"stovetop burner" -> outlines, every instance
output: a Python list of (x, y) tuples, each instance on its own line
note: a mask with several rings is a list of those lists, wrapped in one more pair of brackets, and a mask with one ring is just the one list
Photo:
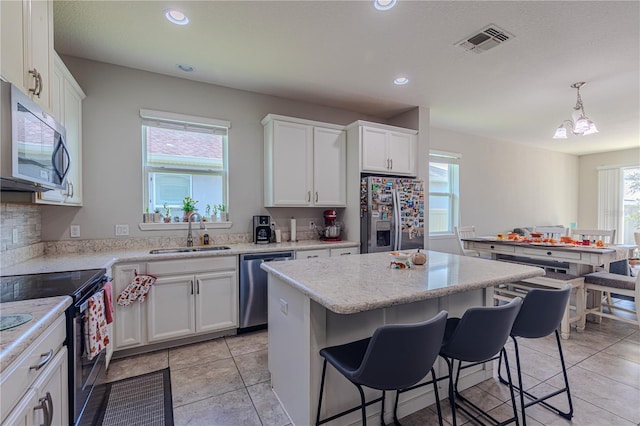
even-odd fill
[(102, 278), (107, 271), (104, 269), (93, 269), (89, 270), (35, 274), (26, 275), (6, 276), (0, 277), (0, 302), (9, 302), (67, 295), (73, 297), (75, 301), (81, 299), (86, 291), (90, 291), (93, 283)]

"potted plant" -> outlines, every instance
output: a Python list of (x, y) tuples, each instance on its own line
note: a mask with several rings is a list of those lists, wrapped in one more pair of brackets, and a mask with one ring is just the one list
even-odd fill
[(220, 213), (220, 220), (223, 222), (227, 222), (228, 220), (228, 213), (224, 204), (219, 204), (217, 207)]
[(162, 215), (159, 208), (155, 208), (154, 211), (153, 218), (153, 222), (156, 223), (161, 223), (162, 221)]
[(195, 205), (198, 201), (189, 196), (185, 196), (183, 200), (183, 204), (182, 209), (184, 214), (183, 215), (183, 221), (187, 223), (190, 217), (196, 209)]
[(218, 211), (218, 206), (215, 204), (214, 203), (211, 207), (211, 213), (210, 217), (212, 222), (216, 222), (218, 219), (217, 215)]
[(163, 204), (164, 212), (164, 223), (171, 223), (171, 209), (166, 202)]
[(143, 215), (143, 223), (152, 223), (154, 220), (154, 215), (149, 212), (149, 208), (148, 206), (145, 210), (145, 212)]

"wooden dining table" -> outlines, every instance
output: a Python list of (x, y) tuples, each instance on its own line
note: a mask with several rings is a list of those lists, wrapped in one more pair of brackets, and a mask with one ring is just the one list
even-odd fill
[(474, 250), (484, 253), (489, 253), (494, 260), (518, 261), (525, 264), (529, 258), (532, 264), (542, 265), (559, 269), (564, 269), (567, 273), (579, 276), (587, 274), (601, 268), (608, 271), (611, 263), (618, 260), (622, 260), (628, 258), (628, 247), (618, 247), (614, 245), (599, 247), (592, 245), (587, 246), (562, 243), (542, 243), (517, 241), (506, 239), (499, 239), (495, 237), (471, 237), (462, 239), (465, 249)]

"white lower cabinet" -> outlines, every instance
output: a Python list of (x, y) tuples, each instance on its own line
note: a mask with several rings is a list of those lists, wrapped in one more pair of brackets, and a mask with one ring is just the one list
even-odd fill
[(355, 254), (359, 253), (359, 247), (350, 247), (348, 248), (330, 248), (322, 249), (302, 250), (296, 251), (295, 255), (296, 259), (303, 259), (323, 257), (328, 257), (341, 256)]
[(144, 264), (123, 264), (114, 266), (115, 298), (134, 279), (136, 271), (157, 277), (144, 302), (134, 302), (128, 306), (116, 306), (115, 331), (116, 350), (125, 349), (182, 338), (205, 333), (235, 329), (238, 325), (238, 277), (236, 256), (218, 256), (214, 257), (148, 262)]
[(117, 297), (132, 281), (135, 277), (136, 273), (141, 274), (145, 273), (145, 265), (138, 263), (129, 263), (127, 264), (118, 264), (113, 267), (113, 294), (115, 313), (113, 325), (114, 337), (114, 350), (118, 350), (141, 346), (146, 344), (146, 315), (144, 303), (134, 302), (127, 306), (121, 306), (115, 303)]
[(33, 411), (34, 420), (34, 424), (39, 425), (65, 425), (69, 424), (68, 415), (69, 410), (68, 399), (68, 375), (67, 348), (63, 347), (34, 384), (37, 401)]
[(330, 253), (331, 257), (340, 256), (350, 255), (354, 255), (359, 254), (359, 248), (357, 247), (351, 247), (349, 248), (334, 248), (330, 249)]
[(22, 425), (26, 426), (37, 425), (69, 425), (68, 386), (68, 366), (67, 349), (63, 344), (66, 332), (64, 313), (29, 346), (20, 357), (0, 373), (0, 380), (2, 392), (0, 416), (2, 416), (2, 425)]
[(196, 334), (236, 328), (238, 324), (238, 289), (237, 272), (234, 261), (233, 269), (229, 270), (189, 275), (159, 276), (149, 294), (147, 310), (148, 332), (148, 342), (152, 343), (190, 336)]
[(331, 253), (330, 249), (316, 249), (312, 250), (304, 250), (296, 251), (295, 256), (296, 259), (304, 259), (324, 257), (330, 257)]

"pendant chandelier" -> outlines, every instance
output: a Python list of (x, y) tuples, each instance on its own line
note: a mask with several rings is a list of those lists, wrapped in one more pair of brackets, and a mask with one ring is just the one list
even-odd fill
[(571, 120), (564, 120), (557, 128), (553, 137), (555, 139), (567, 139), (567, 130), (570, 130), (573, 134), (585, 136), (591, 134), (598, 133), (595, 123), (585, 116), (583, 102), (580, 95), (580, 89), (586, 82), (578, 82), (571, 85), (571, 87), (577, 89), (577, 98), (572, 115)]

